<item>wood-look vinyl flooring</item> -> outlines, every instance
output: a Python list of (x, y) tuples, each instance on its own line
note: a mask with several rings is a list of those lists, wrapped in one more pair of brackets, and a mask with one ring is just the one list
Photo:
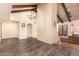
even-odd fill
[(40, 41), (36, 39), (31, 38), (33, 39), (26, 39), (20, 40), (15, 38), (13, 39), (2, 39), (1, 43), (0, 44), (0, 56), (69, 56), (74, 55), (72, 56), (79, 55), (79, 50), (74, 49), (66, 47), (63, 46), (55, 43), (56, 44), (51, 44), (51, 45)]

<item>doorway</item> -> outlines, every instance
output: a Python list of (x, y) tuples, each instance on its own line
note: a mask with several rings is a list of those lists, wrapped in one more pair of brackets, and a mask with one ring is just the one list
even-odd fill
[(32, 38), (32, 24), (27, 24), (27, 38)]

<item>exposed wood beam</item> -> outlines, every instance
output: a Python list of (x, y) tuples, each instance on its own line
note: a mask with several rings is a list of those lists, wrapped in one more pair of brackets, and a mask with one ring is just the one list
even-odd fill
[(30, 10), (36, 11), (33, 9), (24, 9), (22, 10), (12, 10), (11, 13), (23, 12), (26, 11), (32, 11)]
[(67, 11), (66, 7), (64, 3), (61, 3), (61, 5), (62, 5), (67, 17), (69, 21), (70, 23), (71, 21)]
[(63, 22), (57, 13), (57, 16), (61, 23), (63, 23)]
[(12, 8), (22, 8), (33, 7), (37, 7), (37, 5), (13, 5)]
[(33, 9), (36, 13), (37, 11), (37, 7)]
[(23, 12), (26, 11), (32, 11), (32, 10), (36, 12), (37, 12), (37, 9), (35, 8), (33, 9), (29, 9), (17, 10), (12, 10), (11, 13)]
[[(12, 8), (16, 10), (11, 10), (13, 11), (10, 12), (13, 13), (20, 12), (33, 10), (33, 11), (37, 12), (37, 5), (13, 5), (13, 7)], [(33, 9), (22, 9), (24, 10), (19, 9), (20, 8), (29, 8), (30, 7), (36, 7)], [(17, 8), (20, 10), (17, 10), (15, 9)]]

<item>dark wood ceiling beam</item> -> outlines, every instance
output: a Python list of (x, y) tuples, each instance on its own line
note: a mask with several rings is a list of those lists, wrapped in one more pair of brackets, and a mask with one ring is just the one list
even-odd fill
[(60, 4), (62, 5), (67, 17), (69, 21), (70, 22), (71, 22), (70, 18), (65, 5), (66, 4), (62, 3)]
[(35, 11), (37, 14), (37, 7), (32, 10)]
[(12, 10), (11, 13), (23, 12), (26, 11), (32, 11), (30, 10), (36, 11), (33, 9), (24, 9), (22, 10)]
[(61, 23), (63, 23), (63, 22), (57, 13), (57, 16)]
[(33, 7), (37, 7), (37, 5), (13, 5), (12, 8), (22, 8)]
[(35, 7), (34, 9), (26, 9), (20, 10), (22, 9), (16, 10), (12, 10), (11, 13), (13, 13), (20, 12), (33, 10), (33, 11), (37, 12), (37, 5), (13, 5), (12, 7), (13, 9), (20, 8), (24, 8)]

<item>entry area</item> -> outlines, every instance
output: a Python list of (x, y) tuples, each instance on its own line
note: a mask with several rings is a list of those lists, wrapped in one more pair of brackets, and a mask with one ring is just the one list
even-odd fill
[(78, 22), (79, 16), (79, 4), (74, 4), (58, 3), (60, 4), (54, 3), (17, 3), (11, 4), (7, 3), (3, 3), (1, 4), (0, 5), (0, 20), (1, 18), (0, 25), (0, 55), (3, 56), (72, 56), (79, 55), (79, 39), (78, 41), (79, 37), (78, 35), (79, 33), (79, 20)]

